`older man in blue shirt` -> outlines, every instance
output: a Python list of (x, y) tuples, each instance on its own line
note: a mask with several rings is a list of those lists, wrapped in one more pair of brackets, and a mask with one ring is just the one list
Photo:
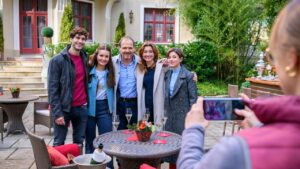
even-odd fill
[(132, 116), (129, 124), (137, 123), (137, 89), (136, 85), (137, 65), (139, 61), (139, 56), (135, 55), (134, 41), (130, 36), (125, 36), (120, 40), (119, 44), (119, 48), (120, 54), (112, 58), (115, 71), (115, 79), (116, 83), (115, 92), (115, 104), (116, 112), (120, 119), (120, 123), (118, 129), (126, 129), (128, 123), (125, 115), (127, 107), (132, 110)]

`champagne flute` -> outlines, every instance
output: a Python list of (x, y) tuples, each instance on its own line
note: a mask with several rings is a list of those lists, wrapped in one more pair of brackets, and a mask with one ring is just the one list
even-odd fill
[(114, 131), (117, 131), (117, 129), (120, 123), (120, 120), (118, 115), (113, 115), (112, 123), (114, 128)]
[(161, 131), (162, 129), (162, 120), (160, 118), (156, 118), (155, 123), (156, 129), (157, 131)]
[(146, 108), (146, 111), (144, 115), (144, 120), (147, 121), (149, 120), (150, 112), (149, 108)]
[(165, 116), (162, 118), (163, 128), (164, 131), (165, 129), (165, 125), (168, 118)]
[(131, 108), (127, 108), (126, 111), (125, 115), (128, 122), (129, 125), (132, 115), (132, 111)]

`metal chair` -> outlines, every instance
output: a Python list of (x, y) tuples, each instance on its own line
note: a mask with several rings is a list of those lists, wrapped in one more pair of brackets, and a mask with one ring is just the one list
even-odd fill
[(52, 118), (49, 108), (48, 110), (49, 105), (48, 102), (34, 102), (34, 132), (34, 134), (36, 130), (35, 127), (38, 124), (43, 125), (49, 128), (49, 134), (51, 134), (51, 129), (53, 126), (53, 116)]
[(45, 143), (44, 138), (37, 136), (27, 130), (29, 129), (26, 129), (26, 132), (30, 140), (32, 147), (34, 155), (36, 166), (37, 169), (78, 169), (77, 165), (76, 164), (72, 164), (61, 166), (52, 166), (51, 163), (50, 158), (48, 153), (46, 144)]
[(4, 127), (4, 122), (5, 124), (8, 120), (8, 118), (6, 114), (3, 110), (1, 106), (0, 108), (0, 129), (1, 137), (1, 141), (3, 141), (3, 137)]

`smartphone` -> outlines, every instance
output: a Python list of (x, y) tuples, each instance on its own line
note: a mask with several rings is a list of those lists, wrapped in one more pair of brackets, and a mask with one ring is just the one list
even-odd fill
[(242, 120), (244, 117), (237, 115), (234, 111), (234, 109), (243, 109), (246, 107), (241, 99), (242, 98), (219, 98), (213, 97), (215, 98), (210, 98), (206, 97), (208, 98), (204, 98), (203, 108), (204, 112), (204, 115), (205, 119), (210, 120)]

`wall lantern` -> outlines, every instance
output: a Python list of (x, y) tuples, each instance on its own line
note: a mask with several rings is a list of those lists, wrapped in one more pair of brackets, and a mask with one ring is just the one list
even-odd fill
[(132, 24), (133, 20), (133, 14), (132, 9), (129, 13), (130, 24)]

